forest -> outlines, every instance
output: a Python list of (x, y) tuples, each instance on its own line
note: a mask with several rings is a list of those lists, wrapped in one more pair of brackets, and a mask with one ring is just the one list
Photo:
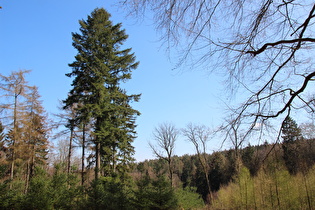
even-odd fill
[[(210, 154), (204, 152), (204, 147), (209, 139), (207, 127), (190, 125), (185, 129), (176, 129), (174, 125), (165, 123), (156, 128), (154, 137), (161, 149), (151, 144), (152, 150), (158, 158), (137, 163), (132, 161), (120, 168), (121, 161), (116, 162), (117, 172), (113, 171), (113, 163), (102, 162), (100, 176), (95, 179), (95, 150), (90, 126), (85, 129), (78, 127), (72, 130), (66, 123), (67, 130), (62, 130), (57, 134), (68, 136), (68, 141), (61, 141), (58, 147), (58, 157), (50, 156), (49, 134), (56, 124), (46, 118), (36, 87), (28, 86), (24, 78), (26, 71), (18, 71), (7, 77), (2, 76), (8, 87), (15, 87), (6, 95), (16, 99), (15, 110), (9, 109), (6, 121), (12, 122), (10, 131), (2, 124), (0, 128), (1, 137), (0, 170), (0, 203), (1, 209), (210, 209), (312, 209), (315, 202), (315, 140), (313, 136), (314, 124), (304, 124), (299, 126), (291, 117), (287, 117), (283, 123), (281, 130), (281, 142), (270, 144), (268, 142), (255, 146), (248, 145), (243, 148), (236, 147), (232, 149), (214, 152)], [(187, 136), (196, 147), (196, 155), (177, 156), (171, 153), (178, 135)], [(83, 151), (81, 158), (73, 154), (74, 144)], [(68, 122), (72, 115), (57, 115), (63, 119), (57, 122)], [(85, 156), (84, 150), (88, 151), (89, 156)], [(84, 136), (86, 141), (83, 145)]]
[[(315, 14), (315, 4), (311, 7), (310, 12), (302, 24), (298, 21), (290, 21), (289, 29), (299, 38), (266, 43), (262, 48), (256, 48), (255, 38), (264, 30), (260, 28), (274, 2), (266, 0), (260, 8), (254, 26), (247, 38), (254, 42), (252, 46), (242, 35), (241, 42), (232, 44), (225, 42), (215, 43), (217, 47), (228, 50), (241, 51), (237, 47), (243, 43), (251, 47), (242, 49), (242, 56), (238, 58), (238, 62), (244, 54), (251, 54), (253, 59), (273, 47), (292, 43), (291, 47), (278, 47), (279, 52), (267, 54), (268, 59), (277, 54), (268, 65), (266, 72), (275, 67), (274, 74), (264, 73), (256, 77), (272, 76), (263, 87), (251, 92), (251, 97), (239, 107), (230, 109), (232, 115), (216, 130), (210, 130), (207, 126), (190, 123), (184, 129), (170, 123), (162, 123), (153, 130), (153, 139), (149, 146), (156, 159), (137, 162), (133, 156), (135, 152), (133, 141), (137, 138), (136, 121), (142, 110), (133, 109), (132, 104), (140, 102), (141, 93), (129, 94), (121, 85), (132, 78), (132, 72), (137, 69), (139, 63), (131, 48), (122, 47), (128, 36), (120, 23), (114, 24), (110, 19), (111, 15), (104, 8), (97, 8), (85, 19), (79, 20), (80, 28), (78, 33), (72, 33), (73, 46), (77, 52), (73, 62), (69, 64), (71, 72), (64, 75), (72, 80), (71, 87), (66, 98), (60, 102), (59, 112), (51, 120), (42, 104), (41, 97), (37, 87), (28, 83), (25, 77), (32, 72), (28, 70), (13, 71), (10, 75), (0, 75), (0, 111), (1, 115), (0, 128), (0, 209), (314, 209), (315, 203), (315, 123), (304, 123), (298, 125), (292, 114), (305, 109), (309, 118), (313, 119), (314, 107), (314, 96), (310, 94), (302, 95), (315, 75), (311, 67), (299, 73), (297, 52), (314, 39), (302, 37)], [(160, 27), (171, 27), (179, 18), (173, 18), (170, 24), (160, 15), (166, 13), (168, 18), (178, 14), (183, 22), (188, 20), (184, 12), (197, 2), (192, 1), (185, 9), (175, 1), (170, 5), (163, 1), (158, 7), (154, 7), (154, 2), (147, 1), (163, 23)], [(293, 65), (295, 75), (290, 72), (287, 81), (294, 76), (303, 76), (302, 86), (297, 89), (285, 87), (286, 79), (279, 79), (276, 75), (284, 69), (286, 73)], [(178, 156), (173, 152), (179, 136), (183, 136), (195, 150), (195, 155)], [(208, 143), (217, 132), (223, 137), (223, 141), (230, 141), (233, 148), (210, 152), (207, 147)], [(290, 6), (298, 7), (291, 1), (283, 1), (275, 10), (292, 20)], [(198, 28), (205, 3), (201, 3), (190, 16), (198, 15), (188, 32)], [(194, 40), (194, 45), (202, 37), (206, 24), (201, 24), (201, 31)], [(131, 0), (123, 2), (126, 7), (131, 3), (135, 7), (145, 3)], [(207, 7), (207, 14), (216, 12), (221, 0), (215, 6)], [(51, 139), (61, 139), (56, 147), (52, 147)], [(240, 82), (241, 75), (231, 75), (248, 89), (245, 83)], [(281, 116), (283, 120), (266, 123)], [(242, 67), (247, 71), (248, 66), (237, 63)], [(250, 141), (262, 143), (251, 146)], [(280, 105), (275, 107), (275, 101), (281, 101)], [(260, 135), (251, 135), (258, 130)], [(251, 68), (259, 65), (256, 61)], [(167, 4), (167, 14), (163, 9)], [(300, 100), (301, 104), (295, 102), (296, 98)], [(267, 61), (261, 58), (260, 64)], [(179, 22), (174, 26), (181, 28)], [(191, 53), (187, 51), (185, 58)], [(277, 56), (284, 51), (281, 57)]]

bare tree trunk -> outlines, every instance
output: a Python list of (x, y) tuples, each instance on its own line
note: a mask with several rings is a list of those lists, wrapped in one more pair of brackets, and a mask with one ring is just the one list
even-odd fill
[[(17, 99), (18, 95), (16, 94), (14, 98), (14, 108), (13, 125), (13, 135), (12, 152), (12, 158), (10, 174), (10, 178), (12, 181), (14, 177), (14, 173), (15, 157), (15, 151), (16, 153), (15, 148), (16, 150), (15, 146), (16, 140), (17, 134), (16, 136), (17, 130)], [(11, 189), (11, 185), (10, 183), (10, 187)]]
[(26, 171), (25, 184), (24, 194), (26, 194), (28, 190), (30, 177), (30, 158), (27, 162), (27, 167)]
[(168, 164), (170, 177), (171, 187), (173, 187), (173, 177), (172, 162), (172, 158), (170, 155), (168, 158)]
[(302, 173), (303, 179), (303, 180), (306, 192), (307, 198), (308, 207), (310, 210), (312, 209), (311, 198), (310, 200), (310, 195), (308, 187), (306, 173), (304, 169)]
[(204, 158), (202, 158), (200, 153), (198, 153), (198, 157), (200, 162), (203, 169), (203, 170), (205, 177), (206, 181), (209, 194), (207, 199), (208, 199), (209, 204), (211, 205), (212, 201), (212, 197), (211, 188), (210, 181), (208, 175), (208, 167), (206, 166), (207, 162), (206, 164), (206, 160), (205, 156)]
[(210, 137), (210, 133), (209, 129), (204, 126), (194, 125), (190, 123), (186, 127), (186, 129), (183, 129), (183, 133), (191, 143), (195, 146), (196, 152), (204, 173), (207, 184), (208, 192), (209, 193), (207, 199), (209, 204), (211, 205), (212, 201), (212, 194), (210, 182), (208, 175), (209, 169), (208, 165), (207, 167), (206, 145)]
[(85, 174), (85, 162), (84, 164), (85, 158), (85, 124), (83, 124), (83, 128), (82, 143), (82, 151), (81, 166), (82, 167), (81, 170), (81, 183), (82, 187), (84, 185), (85, 177), (84, 172)]
[(155, 139), (157, 143), (159, 148), (163, 150), (162, 152), (157, 149), (153, 144), (149, 143), (149, 145), (151, 148), (156, 157), (160, 158), (166, 161), (167, 161), (168, 165), (169, 175), (171, 187), (173, 187), (173, 170), (172, 157), (174, 152), (175, 144), (179, 132), (175, 127), (173, 124), (167, 123), (163, 123), (156, 127), (154, 133), (153, 131), (154, 139)]
[(35, 147), (33, 144), (31, 151), (31, 156), (28, 160), (27, 163), (27, 167), (25, 183), (25, 189), (24, 193), (26, 194), (28, 191), (30, 181), (34, 174), (35, 158)]
[(71, 124), (70, 137), (69, 147), (68, 156), (67, 171), (68, 176), (70, 174), (71, 164), (72, 148), (73, 137), (74, 133), (73, 127)]
[(100, 160), (101, 162), (100, 157), (100, 151), (101, 147), (100, 149), (101, 146), (99, 141), (97, 141), (96, 144), (96, 159), (95, 174), (95, 180), (98, 180), (100, 176)]
[(113, 146), (112, 151), (112, 173), (115, 173), (116, 171), (116, 150), (115, 146)]

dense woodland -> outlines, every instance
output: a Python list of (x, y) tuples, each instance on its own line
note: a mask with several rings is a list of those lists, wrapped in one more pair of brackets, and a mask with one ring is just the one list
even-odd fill
[[(137, 68), (138, 62), (131, 49), (122, 49), (122, 44), (128, 37), (121, 28), (121, 24), (114, 25), (110, 20), (110, 15), (105, 9), (96, 9), (84, 20), (80, 20), (80, 32), (72, 34), (74, 47), (77, 51), (74, 62), (68, 65), (73, 70), (65, 76), (73, 78), (72, 87), (67, 98), (61, 102), (60, 113), (56, 114), (53, 120), (48, 118), (46, 111), (42, 105), (37, 88), (28, 84), (26, 77), (29, 71), (17, 71), (7, 75), (1, 75), (1, 97), (0, 156), (0, 209), (7, 209), (313, 209), (315, 205), (315, 141), (313, 134), (315, 130), (313, 124), (298, 125), (288, 114), (282, 124), (278, 136), (274, 136), (273, 143), (266, 142), (260, 145), (242, 145), (243, 141), (233, 140), (234, 148), (209, 154), (206, 146), (211, 137), (208, 127), (190, 124), (186, 128), (177, 129), (172, 124), (162, 124), (153, 131), (154, 141), (150, 146), (157, 159), (136, 163), (133, 157), (134, 151), (132, 143), (136, 136), (136, 118), (141, 112), (132, 108), (131, 104), (140, 100), (140, 94), (129, 95), (120, 85), (131, 78), (131, 72)], [(179, 135), (184, 136), (196, 150), (196, 155), (186, 155), (179, 157), (174, 154), (174, 148)], [(59, 144), (53, 147), (50, 140), (60, 139)]]

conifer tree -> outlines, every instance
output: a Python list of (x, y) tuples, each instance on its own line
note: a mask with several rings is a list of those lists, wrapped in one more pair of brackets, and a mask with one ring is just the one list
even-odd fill
[(23, 126), (23, 134), (24, 152), (24, 158), (26, 162), (26, 184), (25, 191), (27, 191), (28, 187), (29, 180), (34, 176), (35, 166), (44, 165), (46, 164), (47, 157), (48, 151), (48, 134), (50, 130), (48, 120), (44, 109), (40, 100), (40, 96), (38, 92), (38, 87), (34, 86), (30, 88), (30, 92), (27, 97), (25, 114)]
[(281, 130), (283, 135), (282, 137), (283, 139), (282, 150), (283, 148), (283, 157), (287, 168), (291, 174), (293, 174), (297, 173), (298, 169), (299, 161), (299, 154), (298, 147), (299, 143), (298, 140), (302, 138), (301, 131), (298, 127), (297, 123), (290, 117), (288, 115), (283, 122)]
[(128, 95), (125, 90), (120, 87), (121, 82), (124, 82), (131, 78), (131, 71), (137, 68), (138, 64), (135, 60), (135, 56), (131, 52), (131, 48), (125, 49), (120, 49), (121, 45), (125, 42), (128, 37), (121, 28), (121, 24), (113, 25), (109, 19), (110, 15), (106, 10), (96, 8), (87, 18), (87, 20), (80, 20), (80, 33), (73, 33), (73, 45), (78, 51), (74, 62), (68, 65), (72, 68), (72, 72), (65, 75), (69, 77), (74, 77), (72, 84), (73, 88), (70, 90), (68, 98), (64, 102), (66, 108), (76, 103), (81, 105), (77, 107), (78, 121), (86, 123), (88, 121), (93, 123), (96, 165), (95, 172), (95, 178), (98, 179), (100, 175), (101, 165), (104, 173), (108, 174), (119, 173), (125, 173), (128, 169), (128, 163), (133, 161), (134, 148), (131, 144), (135, 136), (135, 117), (141, 113), (134, 109), (130, 106), (130, 102), (139, 100), (140, 95)]
[(19, 153), (19, 148), (21, 144), (20, 140), (21, 138), (21, 117), (25, 106), (24, 101), (25, 103), (25, 98), (29, 89), (29, 87), (25, 78), (25, 74), (29, 73), (29, 70), (23, 70), (25, 71), (19, 70), (21, 71), (12, 72), (9, 76), (5, 76), (0, 74), (0, 77), (3, 83), (0, 86), (0, 88), (3, 94), (1, 96), (6, 100), (1, 105), (5, 115), (4, 119), (7, 123), (9, 132), (6, 140), (8, 141), (10, 161), (10, 178), (12, 179), (14, 178), (14, 174), (16, 155), (18, 151)]

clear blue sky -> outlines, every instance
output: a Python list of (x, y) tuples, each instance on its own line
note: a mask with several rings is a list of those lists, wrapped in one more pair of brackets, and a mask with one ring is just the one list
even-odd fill
[[(79, 32), (78, 20), (84, 19), (97, 7), (104, 7), (112, 16), (111, 20), (115, 23), (121, 22), (129, 37), (125, 45), (126, 48), (132, 47), (140, 64), (139, 68), (133, 72), (133, 78), (124, 86), (129, 93), (142, 93), (142, 97), (139, 103), (134, 103), (133, 107), (139, 110), (142, 114), (137, 121), (138, 138), (133, 142), (136, 150), (135, 158), (139, 161), (154, 158), (148, 146), (148, 141), (152, 140), (152, 132), (157, 125), (164, 122), (171, 122), (180, 129), (190, 122), (203, 124), (214, 128), (221, 121), (223, 110), (220, 98), (222, 85), (214, 75), (209, 75), (201, 69), (185, 71), (172, 70), (173, 65), (169, 60), (167, 54), (158, 39), (158, 35), (154, 30), (153, 24), (148, 20), (140, 22), (126, 17), (123, 12), (111, 4), (116, 1), (98, 0), (57, 0), (53, 1), (41, 0), (1, 0), (0, 4), (1, 8), (0, 13), (0, 74), (9, 75), (11, 71), (16, 71), (22, 69), (28, 69), (33, 71), (26, 77), (30, 84), (38, 86), (43, 102), (44, 107), (49, 114), (58, 113), (58, 100), (64, 100), (69, 90), (72, 79), (67, 78), (65, 74), (71, 71), (67, 64), (73, 62), (76, 52), (72, 45), (71, 32)], [(194, 153), (193, 147), (185, 141), (184, 137), (180, 136), (177, 142), (175, 154), (179, 155)], [(208, 151), (216, 150), (220, 147), (221, 141), (212, 139)]]

